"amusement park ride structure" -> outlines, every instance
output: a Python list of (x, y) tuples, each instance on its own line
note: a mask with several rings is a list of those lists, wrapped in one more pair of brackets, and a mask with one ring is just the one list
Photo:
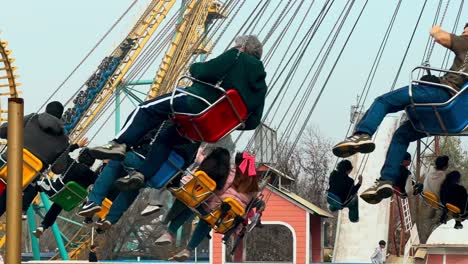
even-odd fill
[[(226, 18), (232, 1), (227, 1), (223, 4), (215, 0), (183, 0), (177, 19), (174, 19), (175, 31), (172, 31), (170, 22), (161, 30), (163, 22), (174, 7), (176, 0), (153, 0), (121, 43), (109, 56), (104, 59), (99, 67), (77, 93), (76, 97), (68, 104), (63, 119), (71, 140), (75, 142), (85, 135), (115, 100), (116, 104), (116, 129), (120, 128), (120, 112), (119, 107), (121, 100), (120, 96), (123, 91), (128, 97), (137, 101), (141, 100), (127, 87), (142, 84), (150, 84), (150, 88), (146, 94), (146, 99), (152, 99), (159, 95), (167, 93), (177, 84), (177, 80), (187, 69), (189, 63), (196, 59), (194, 55), (208, 54), (216, 43), (210, 43), (207, 36), (215, 20)], [(91, 243), (93, 236), (92, 229), (62, 216), (61, 220), (69, 222), (78, 227), (70, 239), (63, 235), (57, 223), (52, 228), (60, 252), (53, 258), (70, 259), (76, 259), (85, 248)], [(391, 211), (390, 216), (396, 218), (395, 225), (387, 226), (389, 238), (393, 243), (393, 252), (401, 255), (412, 224), (408, 204), (399, 198), (398, 203), (391, 203), (398, 208)], [(5, 98), (18, 97), (14, 72), (15, 68), (11, 66), (12, 59), (7, 57), (11, 52), (6, 50), (6, 42), (1, 42), (0, 51), (0, 63), (0, 81), (0, 89), (6, 88), (10, 91), (0, 92), (0, 121), (6, 121)], [(136, 74), (131, 71), (138, 62), (151, 60), (151, 56), (145, 53), (150, 45), (164, 47), (168, 47), (163, 57), (156, 75), (152, 81), (134, 81)], [(34, 219), (34, 211), (39, 215), (43, 214), (41, 209), (50, 207), (49, 200), (45, 194), (41, 194), (35, 201), (33, 206), (28, 210), (28, 223), (31, 234), (36, 226)], [(434, 141), (436, 155), (438, 151), (438, 139), (436, 138), (425, 144), (419, 141), (417, 146), (416, 175), (420, 175), (424, 156)], [(38, 260), (40, 252), (37, 239), (31, 235), (32, 246), (34, 258)], [(0, 240), (0, 248), (5, 243), (5, 235)], [(166, 32), (160, 36), (154, 36), (159, 30)], [(322, 11), (326, 14), (328, 11), (326, 3)], [(314, 36), (313, 25), (309, 35)], [(350, 9), (354, 4), (349, 4)], [(3, 224), (0, 229), (5, 229)]]
[[(165, 0), (161, 1), (153, 0), (148, 6), (121, 44), (111, 53), (91, 76), (96, 82), (87, 82), (86, 87), (67, 110), (64, 116), (65, 127), (68, 132), (71, 141), (75, 141), (82, 137), (91, 127), (99, 116), (114, 99), (119, 100), (121, 92), (129, 91), (129, 97), (140, 101), (140, 99), (125, 88), (126, 85), (145, 84), (150, 82), (144, 81), (126, 83), (125, 77), (131, 67), (175, 4), (177, 0)], [(209, 26), (216, 19), (221, 19), (225, 17), (224, 7), (217, 0), (184, 0), (180, 9), (180, 15), (173, 34), (171, 34), (171, 41), (145, 99), (150, 99), (170, 91), (181, 74), (185, 71), (193, 55), (209, 53), (212, 47), (208, 41), (204, 41), (204, 37)], [(59, 251), (52, 259), (76, 259), (82, 250), (89, 246), (92, 238), (91, 229), (70, 219), (59, 217), (64, 221), (72, 223), (79, 227), (70, 239), (63, 235), (57, 224), (52, 227)], [(15, 87), (20, 85), (14, 79), (19, 76), (12, 74), (17, 69), (11, 65), (13, 58), (4, 57), (12, 52), (5, 49), (8, 44), (2, 40), (0, 50), (3, 57), (0, 60), (5, 66), (0, 68), (0, 80), (8, 80), (6, 84), (0, 83), (0, 88), (9, 88), (7, 92), (0, 93), (1, 106), (5, 106), (4, 98), (17, 97), (18, 93)], [(49, 209), (50, 203), (47, 196), (42, 193), (36, 199), (28, 211), (28, 219), (34, 258), (39, 259), (39, 249), (38, 240), (31, 234), (36, 227), (33, 208), (40, 216), (44, 214), (40, 212), (41, 208)], [(1, 121), (7, 121), (6, 115), (7, 111), (3, 108), (0, 114)], [(5, 244), (5, 234), (0, 240), (0, 248)], [(116, 116), (120, 110), (116, 109)], [(119, 122), (115, 122), (117, 127)]]

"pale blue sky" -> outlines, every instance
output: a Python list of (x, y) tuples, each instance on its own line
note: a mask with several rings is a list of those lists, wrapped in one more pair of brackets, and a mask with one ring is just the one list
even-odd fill
[[(18, 67), (26, 104), (26, 112), (35, 111), (64, 79), (105, 32), (110, 27), (129, 5), (130, 1), (91, 0), (75, 1), (51, 1), (5, 1), (2, 5), (2, 12), (0, 23), (1, 38), (9, 42)], [(313, 115), (310, 123), (318, 126), (323, 133), (335, 140), (342, 139), (348, 126), (350, 107), (364, 84), (381, 41), (394, 10), (397, 1), (375, 1), (370, 1), (357, 28), (350, 41)], [(389, 90), (401, 61), (405, 49), (424, 0), (410, 0), (403, 3), (371, 90), (366, 105), (370, 104), (372, 98)], [(101, 60), (111, 52), (134, 24), (138, 15), (149, 1), (148, 0), (138, 2), (137, 7), (109, 37), (54, 99), (59, 100), (67, 100), (95, 69)], [(421, 62), (427, 37), (436, 9), (438, 1), (428, 1), (424, 15), (397, 83), (398, 87), (408, 83), (409, 70)], [(286, 95), (284, 103), (279, 112), (284, 111), (289, 103), (296, 88), (302, 85), (301, 81), (318, 52), (338, 13), (346, 2), (337, 1), (324, 21), (306, 54), (306, 58), (300, 66), (300, 71), (293, 81), (293, 85)], [(324, 1), (315, 1), (310, 18), (302, 26), (296, 22), (292, 25), (279, 49), (278, 54), (266, 68), (271, 77), (278, 64), (281, 53), (288, 52), (285, 47), (291, 42), (298, 42), (312, 22)], [(231, 25), (214, 54), (219, 54), (241, 25), (248, 13), (259, 1), (249, 0)], [(336, 57), (364, 0), (358, 0), (332, 52), (331, 58)], [(451, 30), (459, 3), (453, 0), (443, 24), (443, 28)], [(333, 59), (327, 63), (309, 100), (306, 108), (311, 106), (331, 66)], [(96, 143), (105, 142), (114, 132), (114, 124), (111, 120), (99, 134)], [(445, 49), (436, 47), (431, 61), (432, 65), (439, 66)], [(272, 25), (267, 21), (279, 13), (271, 14), (273, 8), (279, 0), (274, 0), (260, 24)], [(145, 79), (153, 79), (160, 62), (159, 58), (145, 75)], [(461, 26), (466, 22), (464, 18), (468, 17), (468, 10), (464, 7), (462, 15)], [(132, 105), (128, 104), (124, 107), (123, 118), (130, 110)], [(271, 40), (265, 47), (265, 54), (271, 47)], [(302, 29), (294, 36), (294, 32), (299, 25)], [(180, 1), (175, 5), (174, 10), (180, 6)], [(298, 17), (306, 11), (304, 7)], [(282, 1), (280, 5), (285, 5), (287, 1)], [(260, 37), (264, 36), (266, 32), (261, 32)]]

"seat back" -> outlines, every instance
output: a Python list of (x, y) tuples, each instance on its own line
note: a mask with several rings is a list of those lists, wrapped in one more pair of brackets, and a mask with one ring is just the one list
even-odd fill
[(105, 218), (109, 212), (111, 207), (112, 207), (112, 201), (110, 199), (106, 198), (102, 201), (101, 209), (100, 211), (95, 214), (95, 215), (101, 219), (105, 219)]
[(216, 187), (216, 183), (203, 171), (197, 171), (192, 179), (182, 186), (178, 188), (172, 188), (171, 190), (176, 198), (185, 204), (189, 207), (194, 208), (198, 206), (208, 198), (212, 195)]
[(416, 130), (433, 135), (468, 135), (468, 118), (466, 114), (468, 111), (468, 88), (464, 87), (459, 93), (446, 103), (420, 106), (410, 106), (406, 107), (406, 111), (411, 122)]
[(6, 184), (1, 178), (0, 180), (0, 195), (2, 195), (6, 188)]
[(179, 173), (185, 162), (183, 158), (174, 151), (171, 151), (168, 160), (165, 162), (154, 176), (150, 178), (149, 183), (150, 187), (159, 189), (163, 187), (175, 177)]
[(247, 117), (248, 115), (248, 110), (239, 94), (236, 90), (232, 89), (227, 91), (225, 96), (223, 96), (208, 109), (200, 114), (195, 116), (190, 116), (182, 114), (173, 114), (172, 119), (178, 126), (178, 132), (183, 136), (195, 141), (202, 141), (212, 143), (216, 142), (223, 137), (240, 126)]
[(456, 218), (458, 218), (461, 212), (460, 208), (459, 208), (456, 206), (452, 204), (448, 203), (445, 204), (447, 205), (445, 205), (448, 211), (448, 214), (453, 217)]
[(82, 203), (83, 200), (87, 197), (88, 193), (85, 188), (73, 181), (70, 181), (65, 184), (63, 188), (54, 195), (50, 197), (50, 200), (59, 205), (66, 211), (70, 211)]
[(436, 208), (436, 209), (441, 208), (440, 200), (438, 196), (437, 195), (433, 193), (428, 191), (424, 191), (422, 194), (422, 196), (424, 200), (424, 202), (431, 206), (431, 207)]
[(234, 226), (236, 216), (242, 217), (245, 213), (245, 209), (234, 199), (229, 197), (223, 200), (223, 204), (224, 203), (230, 206), (230, 208), (227, 212), (222, 219), (220, 219), (223, 214), (221, 206), (218, 207), (205, 216), (199, 216), (207, 223), (218, 233), (224, 234), (226, 232), (232, 227)]
[[(39, 173), (42, 170), (43, 166), (42, 161), (40, 160), (34, 155), (29, 151), (27, 149), (23, 148), (23, 179), (22, 183), (23, 189), (31, 183)], [(0, 169), (0, 177), (3, 181), (7, 183), (8, 182), (7, 177), (7, 164)]]

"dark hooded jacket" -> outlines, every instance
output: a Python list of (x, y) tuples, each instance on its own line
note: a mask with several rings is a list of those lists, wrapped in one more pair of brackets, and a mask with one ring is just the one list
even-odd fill
[[(239, 52), (236, 48), (232, 48), (219, 56), (206, 62), (196, 63), (192, 64), (189, 71), (192, 77), (205, 82), (215, 84), (223, 79), (221, 86), (225, 89), (234, 89), (238, 91), (248, 110), (249, 116), (245, 123), (244, 130), (251, 130), (256, 128), (260, 123), (263, 112), (265, 99), (267, 90), (267, 86), (265, 81), (266, 75), (262, 61), (255, 57), (246, 53), (242, 52), (237, 56)], [(213, 88), (200, 83), (195, 82), (186, 90), (206, 99), (210, 102), (214, 102), (220, 95)], [(190, 97), (189, 102), (194, 111), (199, 111), (207, 106), (198, 100)]]
[(343, 203), (347, 201), (347, 199), (355, 195), (360, 188), (361, 184), (354, 184), (354, 180), (350, 177), (344, 172), (335, 170), (331, 174), (329, 180), (329, 187), (328, 191), (336, 195), (340, 198)]
[[(42, 113), (40, 114), (31, 114), (24, 117), (24, 148), (28, 149), (33, 154), (43, 162), (45, 168), (49, 165), (54, 163), (54, 162), (61, 154), (65, 152), (69, 144), (68, 138), (64, 131), (63, 122), (56, 117), (47, 113)], [(0, 128), (0, 138), (7, 138), (7, 128), (8, 124), (4, 123)], [(62, 172), (54, 172), (58, 174)]]

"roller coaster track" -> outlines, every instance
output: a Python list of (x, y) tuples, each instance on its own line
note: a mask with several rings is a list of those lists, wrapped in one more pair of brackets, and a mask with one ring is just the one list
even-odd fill
[(214, 2), (211, 0), (192, 0), (187, 5), (182, 19), (177, 27), (176, 32), (170, 45), (161, 63), (152, 85), (147, 95), (147, 99), (151, 99), (159, 95), (169, 92), (175, 84), (176, 80), (186, 68), (189, 59), (200, 45), (199, 41), (201, 36), (200, 32), (207, 18), (209, 8)]
[[(13, 73), (18, 69), (12, 65), (14, 59), (8, 56), (13, 52), (7, 49), (8, 42), (4, 41), (0, 38), (0, 98), (5, 99), (18, 97), (17, 86), (20, 86), (20, 83), (17, 83), (16, 80), (19, 76)], [(2, 108), (1, 107), (3, 105), (5, 105), (5, 100), (2, 100), (0, 105), (1, 112), (0, 113), (0, 122), (7, 121), (7, 110)]]
[[(77, 124), (70, 130), (69, 135), (71, 140), (76, 140), (89, 130), (91, 122), (93, 121), (109, 100), (120, 82), (140, 53), (153, 34), (159, 26), (167, 14), (174, 4), (176, 0), (165, 0), (163, 1), (152, 1), (152, 2), (145, 11), (138, 23), (127, 36), (126, 40), (131, 39), (135, 40), (129, 52), (124, 56), (115, 70), (109, 77), (103, 88), (96, 96), (91, 104), (82, 114)], [(112, 54), (118, 57), (118, 53), (122, 51), (118, 47)]]

